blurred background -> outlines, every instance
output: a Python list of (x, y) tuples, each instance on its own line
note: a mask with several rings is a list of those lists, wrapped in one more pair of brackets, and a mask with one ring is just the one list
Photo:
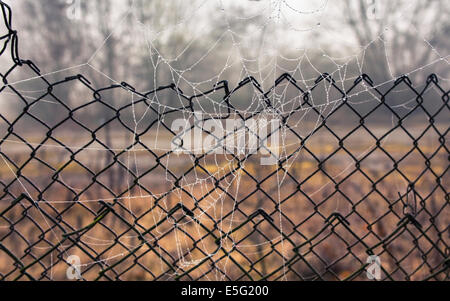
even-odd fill
[[(402, 231), (394, 242), (383, 244), (377, 251), (393, 279), (421, 279), (439, 268), (448, 251), (449, 233), (448, 108), (450, 7), (448, 0), (345, 0), (339, 1), (315, 0), (191, 0), (15, 0), (6, 2), (13, 8), (13, 28), (19, 31), (19, 57), (32, 60), (41, 70), (42, 78), (24, 65), (8, 72), (8, 85), (1, 88), (0, 155), (0, 242), (25, 263), (34, 263), (29, 273), (40, 279), (64, 279), (67, 254), (76, 254), (82, 257), (84, 278), (94, 279), (103, 271), (102, 279), (171, 279), (196, 266), (183, 279), (214, 280), (260, 278), (270, 275), (269, 279), (345, 279), (365, 262), (367, 246), (372, 246), (393, 234), (405, 212), (405, 203), (416, 199), (415, 217), (422, 223), (433, 244), (421, 232)], [(173, 82), (186, 95), (196, 95), (227, 79), (230, 90), (251, 75), (266, 94), (249, 84), (233, 93), (228, 100), (242, 117), (261, 110), (263, 117), (274, 118), (263, 104), (264, 96), (287, 118), (291, 130), (283, 129), (281, 151), (286, 160), (282, 166), (260, 166), (257, 157), (241, 161), (229, 156), (210, 155), (197, 160), (192, 154), (170, 155), (171, 121), (180, 118), (193, 119), (191, 109), (207, 112), (216, 118), (226, 116), (223, 90), (193, 98), (189, 108), (186, 99), (171, 89), (146, 94), (146, 99), (119, 87), (93, 92), (124, 81), (143, 94)], [(98, 200), (113, 202), (118, 215), (109, 215), (87, 235), (82, 235), (76, 243), (60, 244), (61, 234), (88, 226), (102, 207)], [(346, 217), (358, 239), (343, 227), (321, 232), (326, 218), (336, 211)], [(0, 252), (0, 278), (10, 279), (20, 275), (11, 258)], [(179, 202), (194, 212), (200, 224), (187, 220), (187, 214), (176, 213), (177, 227), (168, 218), (169, 213)], [(317, 243), (303, 254), (306, 262), (295, 260), (294, 247), (317, 238)], [(44, 215), (26, 200), (13, 208), (8, 205), (22, 193), (39, 202)], [(223, 246), (234, 260), (217, 251), (214, 239), (231, 231), (235, 234), (225, 237)], [(3, 76), (13, 65), (8, 53), (0, 57), (0, 72)], [(344, 96), (361, 73), (369, 74), (373, 86), (364, 82)], [(151, 231), (144, 236), (152, 247), (135, 249), (141, 243), (136, 231)], [(296, 79), (297, 88), (287, 79), (271, 89), (284, 72)], [(253, 212), (262, 209), (273, 219), (254, 219)], [(315, 81), (322, 73), (330, 73), (335, 83)], [(63, 79), (81, 73), (92, 83)], [(397, 78), (405, 73), (410, 80), (394, 85)], [(441, 87), (426, 81), (433, 72)], [(313, 87), (307, 104), (301, 93)], [(132, 252), (132, 256), (120, 264), (117, 258)], [(278, 269), (288, 261), (287, 271)], [(246, 220), (249, 224), (237, 229)]]
[[(357, 74), (368, 73), (377, 84), (424, 67), (423, 72), (415, 72), (410, 75), (419, 85), (425, 74), (432, 71), (444, 78), (448, 77), (448, 58), (450, 22), (450, 5), (448, 1), (398, 0), (393, 1), (359, 0), (330, 1), (272, 0), (183, 1), (143, 0), (98, 0), (94, 1), (72, 0), (41, 0), (37, 1), (17, 0), (10, 3), (14, 11), (14, 24), (21, 34), (21, 55), (34, 61), (46, 73), (80, 65), (88, 62), (97, 70), (117, 81), (125, 80), (141, 91), (146, 91), (169, 82), (179, 82), (181, 87), (203, 83), (211, 85), (214, 81), (226, 79), (235, 84), (245, 76), (252, 75), (267, 88), (271, 86), (274, 78), (287, 71), (296, 78), (311, 79), (325, 72), (331, 73), (341, 67), (343, 69), (335, 74), (335, 80), (344, 80)], [(94, 72), (90, 78), (101, 86), (108, 82), (107, 76)], [(84, 66), (84, 72), (92, 72), (88, 66)]]

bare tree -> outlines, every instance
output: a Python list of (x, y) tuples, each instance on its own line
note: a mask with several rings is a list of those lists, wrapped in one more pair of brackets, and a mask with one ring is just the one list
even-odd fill
[(443, 49), (439, 50), (442, 45), (445, 32), (449, 28), (450, 20), (449, 16), (450, 6), (448, 2), (439, 0), (427, 1), (414, 0), (408, 1), (397, 0), (389, 1), (369, 0), (346, 0), (338, 3), (347, 25), (360, 46), (368, 46), (365, 55), (367, 67), (380, 80), (385, 80), (392, 75), (397, 76), (419, 67), (424, 66), (432, 60), (439, 58)]

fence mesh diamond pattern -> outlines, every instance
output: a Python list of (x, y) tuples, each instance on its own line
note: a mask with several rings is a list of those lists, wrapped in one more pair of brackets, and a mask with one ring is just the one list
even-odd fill
[[(288, 74), (282, 75), (267, 92), (253, 77), (246, 78), (233, 89), (224, 81), (205, 92), (189, 96), (174, 84), (141, 93), (126, 82), (97, 89), (80, 73), (53, 83), (32, 61), (20, 59), (18, 34), (11, 25), (11, 9), (0, 1), (6, 33), (1, 38), (1, 56), (12, 64), (1, 75), (0, 97), (21, 109), (9, 113), (3, 108), (0, 113), (0, 280), (65, 280), (70, 256), (80, 257), (81, 280), (364, 280), (370, 263), (366, 259), (374, 254), (381, 259), (381, 280), (449, 280), (449, 166), (448, 123), (450, 115), (449, 94), (434, 75), (430, 75), (420, 90), (405, 75), (389, 83), (389, 88), (383, 90), (373, 83), (368, 75), (361, 75), (345, 90), (328, 73), (318, 77), (313, 87), (305, 88)], [(207, 102), (221, 110), (202, 115), (203, 120), (235, 118), (246, 120), (275, 115), (281, 124), (278, 130), (283, 138), (282, 154), (273, 166), (258, 165), (257, 154), (218, 154), (189, 151), (179, 154), (160, 145), (177, 137), (169, 122), (197, 111)], [(234, 96), (249, 88), (258, 95), (258, 105), (254, 110), (243, 112), (234, 104)], [(287, 87), (298, 96), (289, 111), (280, 110), (272, 96), (278, 88)], [(312, 97), (324, 84), (337, 100), (324, 106), (315, 104)], [(17, 78), (23, 74), (42, 90), (39, 96), (28, 97), (18, 85), (28, 82)], [(65, 98), (67, 89), (77, 89), (91, 97), (76, 105)], [(395, 92), (400, 88), (412, 95), (407, 111), (395, 103)], [(159, 96), (179, 99), (179, 107), (164, 106), (153, 100)], [(365, 91), (370, 97), (370, 104), (361, 109), (361, 103), (352, 101), (352, 96)], [(133, 114), (143, 108), (147, 114), (137, 128), (132, 121)], [(131, 94), (132, 101), (111, 101)], [(103, 112), (101, 117), (93, 118), (91, 112)], [(380, 117), (384, 120), (381, 125), (374, 120)], [(192, 130), (199, 128), (194, 121)]]

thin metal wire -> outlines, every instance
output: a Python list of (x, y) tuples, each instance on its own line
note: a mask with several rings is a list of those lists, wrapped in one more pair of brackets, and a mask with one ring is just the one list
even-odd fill
[[(1, 76), (2, 82), (0, 93), (14, 94), (24, 109), (11, 121), (4, 112), (0, 113), (1, 126), (5, 133), (0, 142), (0, 156), (4, 165), (0, 182), (0, 280), (51, 280), (65, 276), (68, 255), (77, 254), (83, 258), (82, 273), (83, 280), (286, 280), (342, 280), (365, 279), (368, 255), (379, 255), (382, 259), (382, 280), (449, 280), (449, 193), (448, 189), (450, 152), (448, 146), (449, 91), (444, 90), (433, 73), (429, 76), (423, 89), (417, 91), (407, 76), (399, 77), (386, 92), (382, 92), (364, 73), (346, 90), (339, 88), (329, 74), (320, 75), (311, 89), (302, 89), (289, 74), (282, 75), (266, 93), (256, 79), (249, 77), (232, 90), (224, 80), (210, 90), (194, 96), (186, 96), (174, 83), (143, 94), (127, 83), (95, 89), (84, 75), (79, 74), (51, 83), (31, 61), (19, 58), (17, 33), (11, 26), (11, 9), (0, 0), (4, 24), (9, 32), (0, 38), (2, 56), (11, 55), (13, 66)], [(221, 92), (226, 120), (232, 113), (244, 120), (259, 116), (262, 109), (243, 117), (232, 103), (231, 98), (242, 89), (252, 87), (261, 92), (264, 109), (277, 112), (270, 99), (271, 91), (287, 82), (297, 89), (302, 102), (288, 113), (278, 112), (286, 132), (297, 140), (299, 147), (284, 155), (275, 168), (255, 173), (247, 163), (254, 155), (230, 155), (227, 161), (233, 163), (223, 174), (212, 173), (204, 163), (210, 154), (188, 153), (192, 163), (186, 171), (178, 173), (168, 164), (172, 151), (161, 151), (145, 142), (144, 135), (159, 127), (176, 137), (167, 122), (167, 117), (176, 112), (195, 112), (196, 99)], [(31, 101), (8, 82), (9, 76), (19, 69), (31, 73), (45, 88), (43, 94)], [(122, 120), (123, 113), (142, 103), (158, 117), (139, 135)], [(54, 92), (58, 87), (74, 82), (91, 91), (93, 100), (77, 107), (70, 106)], [(318, 107), (313, 105), (311, 95), (324, 82), (343, 98), (328, 116), (324, 116)], [(101, 136), (103, 131), (114, 122), (135, 137), (135, 142), (122, 149), (113, 149)], [(91, 137), (90, 141), (75, 150), (62, 141), (55, 133), (68, 123), (75, 124)], [(399, 85), (415, 94), (414, 107), (402, 116), (387, 103), (387, 99)], [(289, 117), (305, 108), (319, 118), (319, 123), (306, 139), (289, 122)], [(47, 98), (67, 109), (57, 124), (52, 124), (32, 112), (33, 106)], [(185, 102), (181, 107), (162, 111), (154, 108), (149, 100), (153, 95), (170, 90)], [(361, 113), (356, 104), (347, 100), (362, 85), (369, 87), (378, 104), (365, 113)], [(99, 104), (112, 114), (93, 130), (80, 121), (78, 115)], [(383, 145), (387, 137), (398, 132), (411, 139), (411, 147), (399, 158)], [(337, 147), (324, 157), (313, 150), (307, 139), (325, 133), (336, 141)], [(388, 112), (397, 119), (381, 136), (367, 123), (380, 108)], [(32, 120), (45, 130), (42, 142), (35, 144), (24, 138), (19, 124), (25, 119)], [(343, 134), (328, 122), (341, 111), (351, 112), (360, 122)], [(123, 163), (122, 158), (137, 148), (155, 165), (139, 171)], [(204, 173), (212, 181), (201, 194), (192, 192), (183, 181), (197, 171)], [(69, 186), (63, 179), (64, 172), (74, 166), (82, 170), (88, 183), (82, 190)], [(102, 95), (114, 91), (127, 91), (135, 94), (132, 102), (119, 107), (112, 106)], [(351, 136), (361, 135), (361, 130), (376, 146), (361, 155), (348, 145)], [(344, 154), (352, 159), (351, 171), (338, 176), (334, 175), (327, 166), (334, 160), (341, 158)], [(245, 175), (249, 189), (245, 195), (237, 197), (230, 192), (229, 178)], [(95, 146), (107, 153), (106, 158), (99, 161), (95, 171), (80, 155)], [(161, 169), (170, 180), (165, 191), (157, 194), (143, 179), (148, 176), (161, 177)], [(60, 148), (69, 156), (57, 169), (52, 164), (52, 154), (43, 156), (44, 144)], [(407, 118), (418, 112), (425, 115), (429, 123), (417, 134), (405, 125)], [(386, 192), (382, 185), (394, 175), (408, 183), (407, 191)], [(376, 177), (364, 166), (373, 153), (384, 158), (375, 164), (390, 166)], [(424, 104), (424, 95), (430, 88), (440, 94), (439, 105), (432, 110)], [(313, 169), (298, 172), (290, 166), (301, 161), (299, 152), (309, 156)], [(105, 192), (102, 201), (84, 202), (80, 197), (92, 189)], [(220, 216), (212, 208), (211, 200), (218, 193), (232, 205), (222, 205)], [(421, 171), (413, 177), (408, 174), (407, 157), (414, 152), (420, 159), (412, 165)], [(309, 187), (318, 175), (330, 184), (322, 191), (312, 192)], [(11, 155), (7, 142), (13, 142), (26, 149), (26, 158)], [(431, 134), (437, 137), (438, 145), (433, 145), (432, 151), (425, 151), (424, 137)], [(108, 181), (104, 179), (126, 175), (132, 178), (123, 190), (119, 185), (122, 180)], [(51, 170), (36, 177), (30, 175), (29, 169), (36, 165)], [(126, 203), (132, 198), (144, 200), (147, 205), (144, 210)], [(438, 115), (447, 117), (446, 128), (436, 122)], [(276, 185), (280, 174), (284, 175), (287, 184)], [(428, 181), (428, 192), (419, 191), (423, 181)], [(347, 185), (360, 194), (348, 194)], [(335, 205), (338, 197), (346, 209)], [(7, 178), (7, 172), (15, 173), (13, 178)], [(182, 204), (173, 200), (182, 198)]]

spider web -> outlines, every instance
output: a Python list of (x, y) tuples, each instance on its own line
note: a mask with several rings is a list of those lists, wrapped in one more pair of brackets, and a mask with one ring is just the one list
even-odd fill
[[(151, 208), (162, 208), (158, 214), (152, 214), (149, 227), (154, 229), (154, 240), (146, 239), (146, 243), (152, 244), (169, 231), (175, 233), (170, 243), (175, 244), (177, 269), (166, 274), (171, 277), (186, 275), (186, 271), (200, 266), (210, 258), (218, 257), (221, 250), (238, 250), (243, 257), (262, 254), (274, 244), (281, 246), (278, 252), (281, 265), (285, 266), (292, 248), (283, 221), (285, 216), (283, 188), (290, 179), (291, 168), (305, 155), (304, 147), (321, 126), (345, 100), (356, 105), (380, 101), (375, 90), (386, 87), (400, 79), (392, 71), (387, 43), (381, 35), (360, 48), (356, 54), (343, 58), (335, 58), (320, 47), (314, 50), (322, 53), (322, 57), (337, 67), (325, 74), (315, 66), (310, 56), (311, 49), (294, 48), (293, 57), (285, 57), (277, 42), (286, 43), (286, 39), (267, 39), (269, 29), (281, 27), (292, 35), (310, 33), (324, 30), (326, 12), (330, 4), (325, 0), (306, 7), (304, 1), (251, 1), (239, 15), (233, 9), (234, 3), (218, 0), (189, 3), (187, 12), (172, 25), (158, 31), (141, 22), (133, 2), (109, 35), (105, 37), (100, 46), (85, 63), (8, 83), (11, 87), (26, 87), (28, 82), (75, 69), (86, 69), (124, 88), (119, 100), (130, 105), (131, 122), (126, 125), (133, 131), (131, 137), (127, 137), (126, 147), (65, 145), (29, 143), (34, 147), (70, 149), (72, 153), (84, 150), (117, 154), (123, 152), (125, 171), (123, 178), (128, 193), (120, 197), (38, 200), (49, 205), (82, 204), (105, 202), (120, 202), (134, 219), (139, 216), (136, 202), (148, 202)], [(280, 151), (275, 166), (284, 166), (275, 172), (276, 183), (267, 197), (279, 211), (267, 217), (263, 200), (252, 214), (241, 212), (242, 200), (246, 190), (243, 178), (254, 177), (262, 170), (254, 162), (255, 155), (238, 152), (253, 146), (244, 144), (225, 154), (216, 154), (211, 150), (205, 155), (201, 148), (187, 149), (181, 154), (174, 153), (167, 139), (165, 125), (171, 112), (176, 112), (176, 117), (186, 120), (190, 127), (178, 135), (185, 137), (198, 129), (204, 134), (203, 124), (208, 120), (221, 124), (223, 120), (232, 118), (245, 119), (253, 116), (260, 122), (259, 127), (267, 127), (270, 121), (277, 120), (281, 126), (273, 131), (280, 136)], [(175, 101), (169, 102), (167, 97), (154, 93), (139, 93), (135, 88), (115, 78), (96, 64), (96, 60), (108, 46), (110, 39), (116, 37), (127, 18), (132, 18), (134, 25), (131, 36), (143, 42), (148, 52), (148, 62), (153, 70), (170, 75), (169, 82), (158, 82), (157, 75), (153, 79), (153, 87), (162, 87), (171, 83)], [(167, 189), (149, 193), (141, 179), (147, 172), (139, 155), (148, 151), (143, 143), (127, 143), (139, 140), (144, 129), (157, 111), (159, 117), (153, 129), (154, 140), (150, 145), (152, 153), (164, 153), (163, 173)], [(200, 22), (208, 12), (222, 20), (223, 30), (215, 41), (205, 41), (202, 34), (194, 34), (190, 41), (172, 56), (165, 54), (163, 47), (167, 32), (171, 30), (190, 29), (188, 22), (198, 19), (198, 24), (208, 29), (209, 24)], [(391, 78), (376, 85), (363, 77), (366, 53), (373, 43), (382, 41)], [(259, 225), (270, 220), (279, 232), (259, 242), (241, 243), (232, 231), (238, 226), (250, 222)], [(221, 66), (217, 73), (205, 79), (190, 79), (196, 68), (218, 52), (221, 45), (231, 46), (224, 62), (211, 67)], [(222, 262), (212, 267), (213, 273), (205, 275), (208, 280), (226, 280), (232, 256), (230, 251)], [(439, 53), (427, 39), (423, 38), (424, 44), (432, 49), (436, 59), (408, 71), (405, 76), (411, 75), (440, 63), (448, 64), (448, 57)], [(258, 131), (258, 125), (247, 126), (244, 122), (242, 127), (224, 134), (241, 142)], [(355, 165), (353, 161), (342, 167), (332, 178), (307, 194), (311, 198), (333, 185), (333, 181)], [(104, 259), (82, 263), (83, 268), (98, 264), (107, 266), (129, 253), (109, 251)], [(185, 66), (179, 62), (196, 44), (209, 42), (207, 50)], [(217, 225), (217, 248), (212, 248), (203, 228), (213, 221), (221, 221)], [(83, 243), (92, 246), (107, 245), (115, 241), (92, 235), (83, 235)], [(248, 32), (240, 32), (234, 28), (238, 22), (250, 22), (256, 18), (260, 21)], [(193, 171), (175, 176), (171, 163), (179, 160)], [(30, 100), (55, 104), (52, 100), (32, 97), (43, 90), (20, 90)], [(239, 70), (241, 82), (229, 83), (223, 81), (230, 69)], [(31, 199), (36, 200), (17, 176), (8, 160), (1, 154), (3, 162), (18, 180), (24, 191)], [(412, 110), (415, 96), (406, 101), (392, 105), (392, 109)], [(82, 193), (83, 188), (59, 175), (58, 181), (75, 191)], [(196, 244), (201, 245), (203, 252), (193, 251), (191, 238), (187, 233), (199, 238)], [(249, 91), (243, 102), (235, 101), (233, 97), (245, 88)], [(181, 204), (181, 218), (172, 219), (174, 203)], [(349, 83), (363, 80), (358, 90), (347, 93)], [(371, 145), (360, 152), (358, 161), (377, 145)], [(261, 150), (271, 154), (267, 139), (263, 139)], [(408, 183), (397, 181), (397, 191), (405, 191)], [(292, 130), (297, 130), (301, 139), (292, 139)], [(141, 245), (122, 243), (132, 250)], [(138, 235), (125, 235), (123, 239), (134, 240)], [(322, 86), (323, 92), (315, 96), (318, 84)], [(334, 206), (337, 213), (341, 208), (338, 200)], [(160, 226), (162, 222), (170, 223), (169, 229)], [(252, 176), (246, 171), (252, 168), (256, 171)], [(62, 242), (57, 250), (67, 250)], [(216, 144), (212, 149), (223, 148), (223, 144)], [(304, 103), (304, 95), (308, 95), (308, 104)], [(12, 140), (2, 140), (13, 144), (19, 142)], [(160, 258), (161, 268), (167, 263)], [(214, 7), (213, 13), (204, 7)], [(159, 254), (165, 251), (159, 244)], [(382, 142), (389, 142), (390, 134)], [(303, 69), (314, 70), (307, 74)]]

